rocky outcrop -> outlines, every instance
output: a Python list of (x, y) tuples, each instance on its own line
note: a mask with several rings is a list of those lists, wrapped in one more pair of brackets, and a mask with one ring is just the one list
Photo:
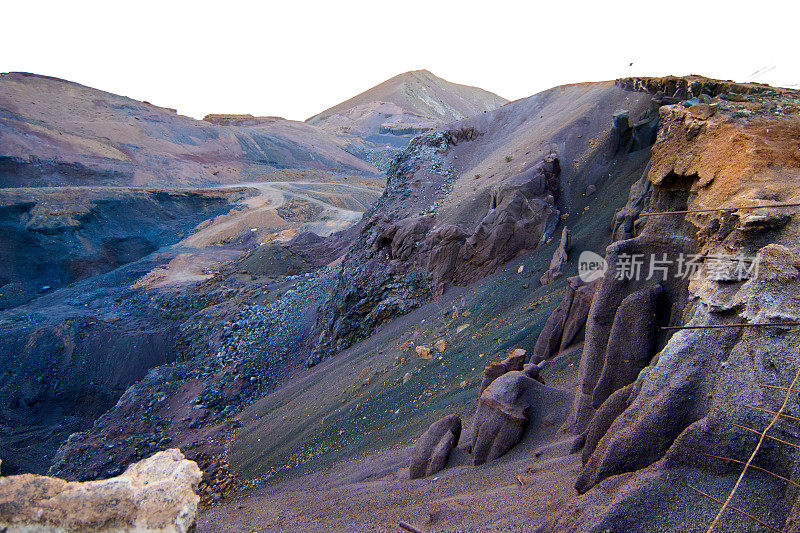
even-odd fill
[(568, 259), (568, 253), (571, 248), (571, 234), (568, 228), (565, 226), (562, 231), (561, 239), (558, 247), (554, 253), (550, 263), (549, 268), (540, 278), (540, 284), (545, 285), (551, 283), (563, 274), (563, 270)]
[(431, 425), (415, 444), (411, 452), (409, 475), (411, 479), (415, 479), (430, 476), (442, 470), (446, 465), (452, 450), (458, 443), (462, 429), (461, 419), (456, 415), (448, 415)]
[(661, 285), (654, 285), (635, 292), (625, 297), (616, 312), (610, 333), (602, 370), (592, 394), (592, 407), (598, 409), (613, 392), (633, 382), (644, 367), (648, 365), (653, 355), (658, 330), (656, 324), (658, 317), (658, 311), (664, 291)]
[(583, 342), (586, 322), (598, 283), (596, 282), (585, 283), (580, 277), (576, 276), (568, 279), (564, 297), (548, 318), (538, 338), (533, 351), (532, 362), (536, 363), (553, 358), (561, 352), (573, 346)]
[(626, 154), (649, 148), (655, 141), (658, 125), (658, 107), (661, 102), (654, 100), (649, 111), (641, 116), (637, 121), (631, 123), (629, 111), (620, 111), (613, 116), (612, 138), (616, 153)]
[(0, 530), (9, 532), (24, 531), (72, 532), (87, 531), (188, 532), (194, 529), (199, 499), (195, 492), (203, 474), (194, 462), (186, 460), (178, 449), (164, 451), (131, 466), (120, 476), (104, 480), (81, 483), (69, 482), (56, 478), (27, 474), (0, 478)]
[(632, 238), (641, 233), (646, 217), (640, 217), (640, 214), (648, 209), (652, 188), (652, 182), (648, 179), (649, 165), (648, 165), (640, 180), (631, 187), (628, 200), (625, 206), (615, 213), (615, 216), (612, 222), (612, 241), (624, 240)]
[[(581, 371), (583, 387), (567, 428), (587, 429), (583, 454), (585, 465), (575, 484), (581, 495), (539, 529), (543, 531), (646, 531), (656, 526), (661, 531), (706, 530), (721, 506), (699, 490), (723, 502), (736, 484), (735, 505), (764, 523), (760, 524), (735, 512), (723, 513), (715, 529), (739, 532), (767, 529), (791, 530), (798, 492), (780, 478), (797, 480), (798, 466), (791, 446), (800, 436), (795, 426), (779, 421), (772, 427), (752, 464), (780, 477), (749, 469), (737, 485), (743, 467), (733, 461), (746, 461), (757, 447), (759, 435), (783, 404), (789, 413), (800, 409), (796, 396), (786, 395), (785, 387), (797, 376), (798, 337), (787, 327), (739, 327), (745, 324), (792, 322), (800, 319), (796, 228), (798, 224), (793, 208), (773, 209), (774, 203), (797, 203), (796, 177), (799, 167), (792, 138), (800, 129), (797, 115), (768, 112), (799, 100), (790, 91), (719, 84), (710, 93), (689, 79), (674, 90), (705, 98), (719, 90), (748, 93), (737, 106), (722, 100), (714, 114), (691, 103), (662, 108), (662, 124), (648, 176), (653, 188), (650, 212), (721, 209), (696, 213), (650, 216), (638, 236), (613, 244), (608, 250), (609, 269), (592, 305)], [(676, 281), (678, 272), (670, 269), (664, 280), (619, 281), (613, 273), (622, 254), (653, 253), (660, 259), (664, 252), (678, 264), (681, 252), (701, 254), (694, 264), (682, 264), (697, 269), (689, 282)], [(735, 210), (736, 206), (761, 205), (775, 223), (756, 224), (750, 234), (744, 222), (754, 210)], [(714, 328), (681, 330), (670, 337), (654, 328), (671, 323)], [(650, 362), (639, 371), (648, 350), (652, 345)], [(613, 372), (600, 371), (605, 364), (615, 368)]]
[(467, 284), (482, 278), (495, 271), (498, 267), (515, 258), (522, 252), (532, 250), (543, 244), (555, 228), (560, 214), (556, 206), (558, 195), (558, 179), (561, 170), (558, 158), (550, 156), (539, 165), (498, 184), (493, 191), (488, 213), (469, 237), (461, 250), (451, 279), (436, 280), (437, 286), (451, 282), (457, 284)]
[(284, 120), (282, 117), (272, 116), (254, 116), (251, 114), (208, 114), (201, 120), (220, 126), (249, 126), (261, 124), (268, 124), (272, 122)]
[(519, 371), (512, 371), (495, 380), (480, 396), (475, 417), (472, 445), (473, 463), (479, 465), (497, 458), (504, 454), (519, 442), (530, 418), (530, 404), (522, 398), (525, 392), (536, 382)]
[[(628, 401), (634, 384), (630, 384), (613, 393), (609, 399), (603, 403), (601, 407), (595, 414), (587, 430), (584, 435), (584, 443), (582, 453), (582, 463), (585, 465), (589, 460), (596, 449), (600, 440), (606, 433), (614, 421), (628, 406)], [(580, 478), (576, 484), (577, 491), (582, 492), (583, 484), (583, 480)]]
[[(369, 335), (380, 325), (413, 309), (439, 295), (450, 285), (465, 285), (484, 278), (514, 258), (543, 244), (555, 228), (559, 218), (557, 203), (561, 168), (558, 158), (551, 154), (543, 160), (500, 182), (493, 187), (486, 214), (472, 230), (453, 224), (438, 224), (435, 210), (409, 215), (404, 207), (411, 182), (429, 166), (442, 176), (443, 157), (453, 146), (480, 138), (480, 133), (470, 126), (415, 138), (404, 153), (396, 158), (390, 170), (384, 195), (369, 214), (358, 238), (343, 262), (336, 289), (324, 308), (318, 324), (320, 335), (317, 348), (309, 363), (313, 364)], [(436, 190), (447, 189), (445, 183)]]
[[(610, 394), (631, 381), (667, 341), (667, 332), (660, 327), (680, 324), (687, 297), (689, 259), (696, 251), (694, 232), (687, 221), (679, 215), (653, 217), (642, 234), (635, 238), (617, 242), (608, 247), (606, 259), (609, 267), (594, 297), (586, 326), (586, 337), (580, 371), (581, 388), (566, 429), (578, 433), (585, 430), (594, 412)], [(651, 203), (663, 211), (686, 209), (686, 192), (662, 190), (654, 193)], [(633, 346), (626, 345), (635, 338), (637, 344)]]
[(741, 95), (759, 94), (773, 91), (769, 86), (755, 83), (739, 83), (731, 81), (718, 80), (694, 75), (692, 76), (638, 77), (629, 77), (617, 79), (616, 84), (629, 91), (640, 91), (663, 95), (670, 99), (665, 103), (672, 104), (703, 95), (707, 95), (713, 97), (732, 94)]

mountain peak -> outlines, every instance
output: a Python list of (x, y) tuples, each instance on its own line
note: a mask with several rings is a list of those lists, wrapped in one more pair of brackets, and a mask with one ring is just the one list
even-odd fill
[(359, 109), (380, 103), (395, 104), (402, 112), (442, 122), (450, 122), (495, 109), (508, 102), (505, 98), (480, 88), (451, 82), (437, 76), (427, 69), (408, 71), (393, 77), (367, 90), (308, 119), (310, 124), (318, 124), (335, 115), (345, 115)]

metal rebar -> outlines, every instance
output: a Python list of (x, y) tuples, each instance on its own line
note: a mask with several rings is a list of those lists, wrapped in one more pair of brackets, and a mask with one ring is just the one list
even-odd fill
[[(782, 390), (789, 390), (789, 388), (785, 387), (762, 384), (758, 384), (761, 386), (767, 388)], [(794, 392), (800, 392), (800, 390), (794, 389)]]
[[(726, 505), (723, 509), (727, 507), (753, 520), (767, 528), (778, 533), (786, 533), (782, 530), (774, 527), (764, 522), (752, 515), (738, 508), (731, 505)], [(692, 486), (688, 485), (691, 489), (712, 500), (723, 505), (722, 501)]]
[[(762, 435), (765, 437), (790, 446), (800, 449), (800, 445), (795, 444), (778, 438), (767, 435)], [(733, 423), (731, 424), (734, 426), (751, 432), (760, 435), (764, 432), (753, 429), (749, 427)], [(779, 417), (775, 417), (776, 419)]]
[[(800, 487), (800, 484), (797, 483), (785, 477), (775, 473), (769, 470), (751, 464), (748, 468), (753, 468), (764, 472), (772, 475), (795, 486)], [(714, 458), (722, 460), (729, 461), (744, 465), (746, 464), (746, 462), (726, 457), (724, 457), (706, 453), (705, 455)]]
[(751, 408), (752, 409), (761, 411), (774, 415), (778, 415), (787, 418), (795, 420), (800, 421), (800, 418), (796, 417), (783, 413), (779, 413), (762, 408), (748, 405), (747, 407)]
[(770, 326), (800, 326), (800, 322), (771, 322), (769, 323), (752, 323), (730, 324), (705, 325), (689, 326), (666, 326), (660, 328), (663, 330), (699, 329), (708, 329), (732, 327), (747, 327)]
[(728, 211), (734, 211), (750, 209), (772, 208), (783, 207), (800, 207), (800, 203), (789, 203), (785, 204), (766, 205), (750, 206), (746, 206), (722, 208), (688, 210), (675, 211), (655, 212), (644, 212), (639, 214), (639, 216), (653, 216), (675, 214), (685, 214), (709, 212)]
[[(788, 404), (792, 391), (800, 377), (800, 367), (799, 367), (792, 382), (788, 388), (783, 402), (778, 412), (764, 430), (760, 434), (758, 442), (748, 459), (742, 471), (737, 480), (708, 529), (706, 533), (711, 532), (730, 503), (745, 475), (759, 451), (766, 437), (779, 441), (781, 440), (766, 435), (769, 430), (773, 427), (780, 417), (779, 416), (784, 410)], [(740, 426), (739, 427), (752, 431), (752, 429)], [(790, 443), (782, 441), (789, 445), (794, 446)]]

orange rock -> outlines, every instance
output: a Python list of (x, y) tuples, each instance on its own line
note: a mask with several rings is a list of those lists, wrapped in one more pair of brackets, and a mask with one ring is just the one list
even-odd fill
[(432, 357), (432, 350), (427, 346), (421, 345), (423, 346), (417, 346), (416, 348), (416, 352), (419, 357), (423, 359), (431, 359)]

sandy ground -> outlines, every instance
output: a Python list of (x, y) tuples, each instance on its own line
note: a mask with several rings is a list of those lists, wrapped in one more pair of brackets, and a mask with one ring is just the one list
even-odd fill
[(365, 532), (399, 532), (399, 522), (403, 521), (425, 532), (515, 532), (534, 531), (543, 520), (562, 506), (575, 492), (572, 483), (580, 469), (579, 455), (566, 456), (571, 439), (565, 439), (552, 430), (540, 446), (523, 443), (503, 458), (479, 467), (471, 467), (469, 455), (461, 449), (454, 451), (447, 469), (428, 479), (408, 480), (407, 449), (387, 450), (368, 457), (343, 463), (326, 470), (288, 482), (251, 488), (202, 513), (198, 521), (198, 532)]

